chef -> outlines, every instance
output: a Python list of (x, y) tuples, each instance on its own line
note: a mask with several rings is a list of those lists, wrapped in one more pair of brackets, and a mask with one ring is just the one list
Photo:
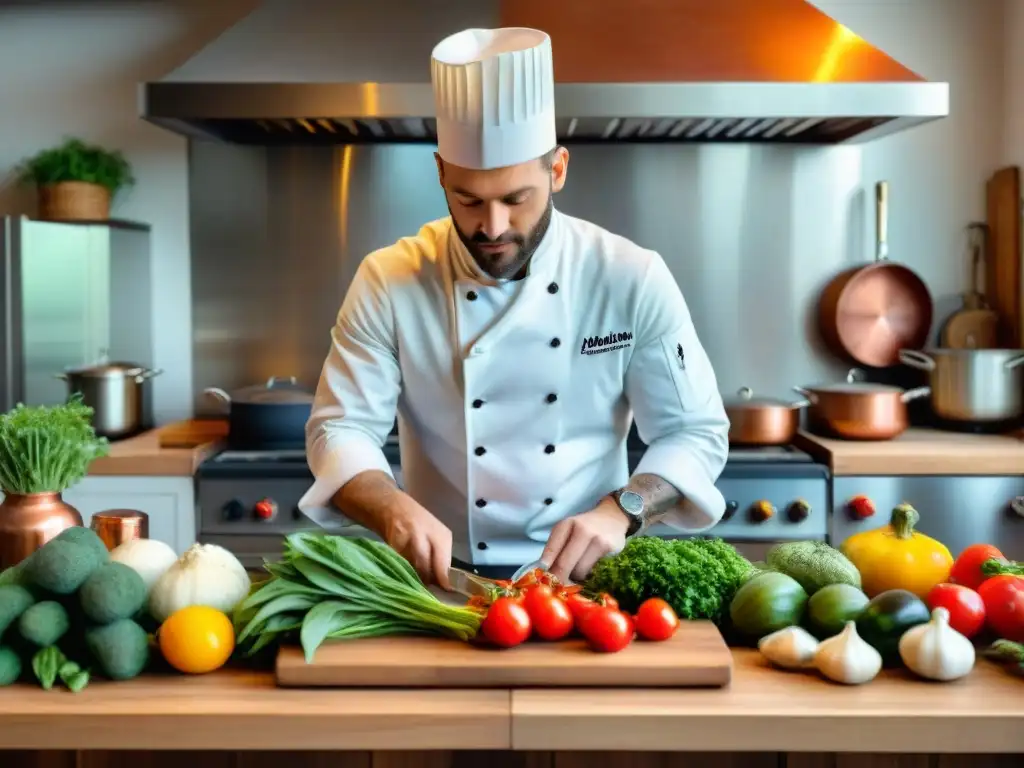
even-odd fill
[[(699, 340), (680, 289), (659, 254), (554, 208), (553, 197), (566, 184), (569, 153), (556, 143), (551, 41), (545, 33), (530, 29), (466, 30), (446, 38), (433, 49), (431, 68), (437, 118), (437, 170), (450, 215), (364, 258), (339, 310), (307, 427), (307, 454), (315, 481), (299, 508), (320, 525), (359, 524), (379, 535), (410, 562), (426, 582), (446, 588), (452, 563), (499, 579), (538, 557), (560, 578), (582, 579), (599, 558), (620, 549), (626, 540), (658, 521), (684, 533), (702, 532), (718, 523), (725, 503), (715, 484), (727, 458), (729, 425), (710, 362)], [(403, 489), (399, 489), (381, 447), (398, 417)], [(633, 419), (648, 448), (631, 478), (627, 471), (626, 440)]]

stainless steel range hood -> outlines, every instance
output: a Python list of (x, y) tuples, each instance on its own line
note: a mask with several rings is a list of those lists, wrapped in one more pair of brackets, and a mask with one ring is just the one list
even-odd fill
[(872, 139), (949, 115), (948, 83), (928, 82), (803, 0), (378, 0), (267, 0), (163, 80), (141, 85), (141, 114), (144, 119), (182, 134), (248, 144), (288, 144), (434, 142), (436, 137), (429, 65), (431, 48), (447, 34), (469, 27), (528, 26), (544, 29), (553, 39), (559, 136), (566, 142), (762, 142), (834, 144)]

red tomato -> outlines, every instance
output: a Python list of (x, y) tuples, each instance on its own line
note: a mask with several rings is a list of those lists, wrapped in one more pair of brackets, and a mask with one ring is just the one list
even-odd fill
[(490, 607), (481, 625), (481, 630), (485, 638), (496, 645), (503, 647), (510, 647), (518, 645), (527, 640), (531, 632), (531, 623), (529, 614), (521, 603), (511, 598), (503, 597), (496, 600)]
[(591, 649), (600, 652), (618, 652), (630, 644), (634, 631), (633, 622), (627, 615), (616, 609), (602, 607), (591, 610), (585, 614), (580, 629)]
[(548, 586), (538, 586), (530, 589), (525, 596), (523, 604), (529, 615), (533, 632), (543, 640), (553, 641), (563, 639), (572, 631), (574, 624), (573, 615), (566, 601), (560, 598)]
[(596, 601), (601, 605), (613, 609), (619, 609), (620, 607), (617, 600), (609, 594), (603, 593), (598, 596)]
[(949, 611), (949, 623), (952, 628), (970, 639), (979, 633), (985, 624), (985, 603), (976, 591), (965, 586), (949, 583), (935, 585), (929, 592), (926, 601), (929, 609), (933, 610), (938, 607), (942, 607)]
[(679, 627), (679, 619), (670, 605), (665, 601), (659, 598), (650, 598), (640, 605), (635, 617), (636, 631), (641, 638), (652, 641), (663, 641), (671, 638)]
[(984, 562), (990, 559), (1006, 560), (1001, 551), (992, 545), (982, 544), (973, 544), (964, 549), (962, 553), (955, 560), (951, 570), (950, 582), (968, 587), (976, 590), (988, 577), (982, 573), (981, 567)]
[(581, 594), (572, 594), (565, 600), (575, 621), (577, 626), (580, 626), (584, 616), (592, 610), (601, 607), (599, 604)]
[(988, 627), (1000, 638), (1016, 642), (1024, 642), (1024, 578), (1012, 575), (1000, 575), (987, 579), (977, 590), (984, 603)]

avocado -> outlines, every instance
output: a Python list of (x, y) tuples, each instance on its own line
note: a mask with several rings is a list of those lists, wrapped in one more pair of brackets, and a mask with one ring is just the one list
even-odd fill
[(53, 540), (65, 541), (83, 546), (91, 550), (95, 553), (98, 563), (105, 563), (109, 561), (110, 557), (106, 544), (102, 540), (92, 529), (81, 526), (72, 526), (63, 531)]
[(850, 560), (838, 550), (821, 541), (803, 541), (783, 542), (772, 547), (766, 554), (766, 563), (770, 569), (783, 573), (798, 581), (810, 595), (827, 586), (834, 584), (844, 584), (861, 589), (861, 576), (858, 570)]
[(123, 680), (135, 677), (141, 673), (149, 662), (149, 639), (145, 631), (136, 623), (130, 619), (121, 619), (108, 624), (91, 628), (86, 631), (86, 642), (91, 654), (95, 659), (104, 675), (112, 680)]
[(22, 669), (22, 663), (20, 657), (12, 648), (4, 646), (0, 646), (0, 687), (10, 685), (17, 681), (21, 675)]
[(67, 611), (59, 602), (49, 600), (40, 602), (32, 606), (22, 614), (18, 622), (18, 630), (22, 638), (36, 646), (43, 647), (56, 644), (67, 632), (70, 627), (70, 621)]
[(5, 631), (15, 622), (19, 619), (24, 612), (35, 603), (35, 599), (31, 593), (23, 587), (15, 584), (0, 586), (0, 640), (4, 635)]
[(53, 539), (33, 554), (25, 568), (24, 578), (28, 585), (38, 587), (48, 592), (58, 595), (68, 595), (76, 592), (89, 576), (100, 564), (99, 556), (93, 547), (67, 540)]
[(83, 583), (78, 593), (81, 608), (88, 619), (98, 624), (108, 624), (119, 619), (131, 618), (143, 607), (147, 594), (145, 582), (135, 570), (121, 562), (109, 562), (98, 567)]

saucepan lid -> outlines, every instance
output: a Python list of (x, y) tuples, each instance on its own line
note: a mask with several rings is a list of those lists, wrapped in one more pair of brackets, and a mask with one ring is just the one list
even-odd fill
[(272, 377), (262, 384), (252, 385), (233, 390), (229, 393), (223, 389), (210, 387), (204, 390), (205, 394), (226, 403), (252, 404), (256, 405), (291, 404), (312, 404), (315, 394), (298, 382), (295, 377)]
[(758, 410), (766, 408), (794, 408), (800, 404), (790, 400), (755, 395), (750, 387), (741, 387), (735, 396), (724, 398), (724, 406), (731, 410)]

